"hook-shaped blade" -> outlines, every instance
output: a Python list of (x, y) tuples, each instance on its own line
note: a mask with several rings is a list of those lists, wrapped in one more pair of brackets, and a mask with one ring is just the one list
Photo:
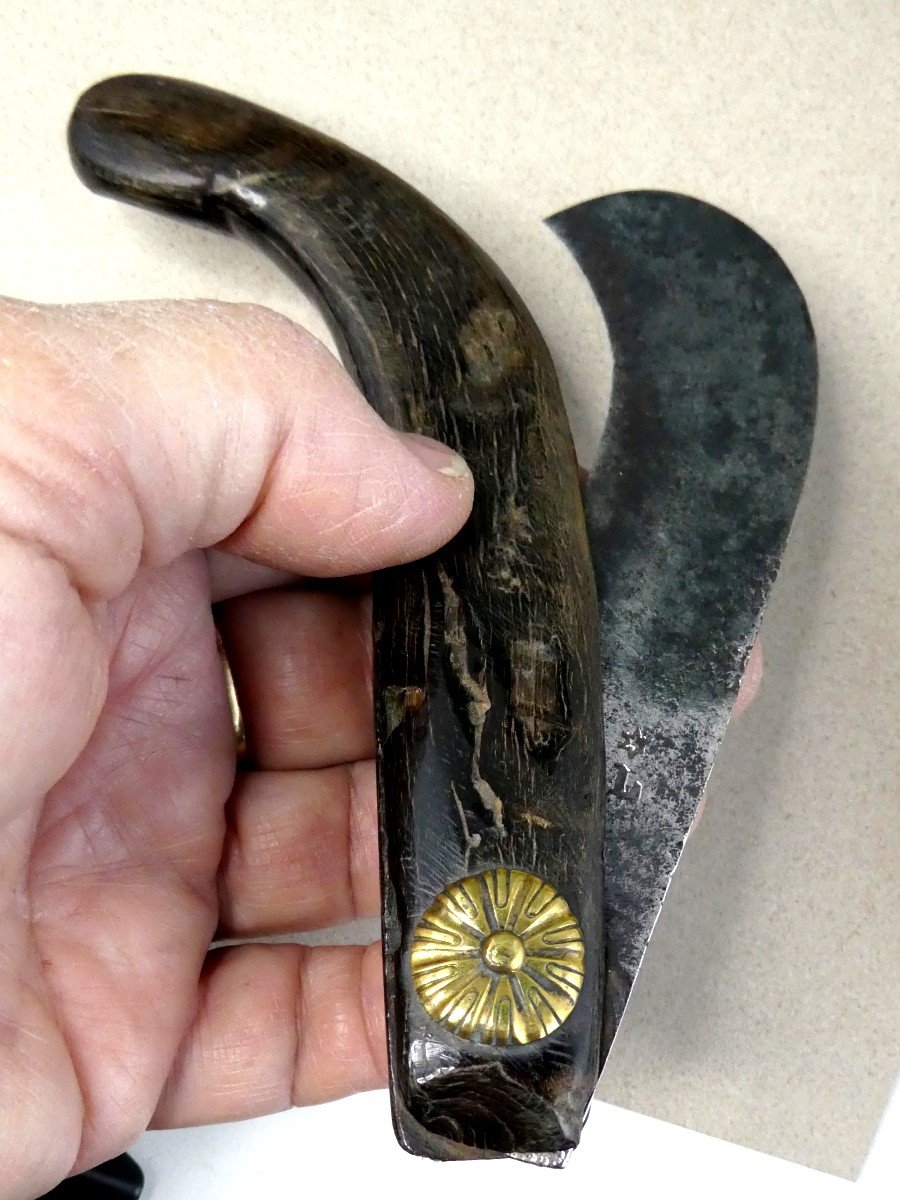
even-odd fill
[(587, 493), (588, 525), (601, 609), (608, 792), (606, 843), (607, 1002), (603, 1058), (612, 1043), (668, 886), (701, 799), (783, 551), (807, 467), (814, 427), (817, 377), (814, 336), (803, 296), (781, 258), (752, 230), (720, 209), (684, 195), (637, 190), (590, 200), (551, 217), (547, 223), (567, 244), (590, 283), (606, 320), (615, 360), (610, 412)]
[(93, 189), (215, 225), (256, 241), (292, 274), (312, 277), (341, 331), (368, 400), (392, 424), (444, 440), (464, 454), (476, 479), (475, 509), (465, 529), (446, 549), (429, 560), (383, 573), (375, 583), (375, 660), (385, 975), (392, 1099), (397, 1134), (406, 1149), (437, 1158), (513, 1155), (558, 1166), (577, 1142), (598, 1073), (603, 982), (602, 861), (604, 784), (598, 612), (575, 456), (554, 369), (536, 324), (499, 270), (455, 225), (413, 189), (370, 160), (283, 117), (208, 88), (158, 77), (132, 76), (104, 81), (80, 98), (70, 125), (70, 147), (80, 176)]

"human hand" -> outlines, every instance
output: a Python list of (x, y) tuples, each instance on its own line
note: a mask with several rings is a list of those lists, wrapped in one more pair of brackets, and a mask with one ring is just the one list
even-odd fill
[[(233, 1119), (323, 1100), (384, 1082), (385, 1062), (380, 958), (377, 947), (307, 948), (283, 944), (208, 949), (213, 935), (242, 937), (326, 926), (377, 911), (378, 884), (368, 615), (365, 597), (306, 589), (259, 591), (287, 578), (348, 576), (420, 557), (438, 548), (461, 527), (470, 510), (473, 481), (462, 461), (442, 446), (388, 430), (326, 350), (290, 322), (262, 309), (199, 302), (49, 307), (0, 300), (0, 725), (4, 768), (0, 786), (0, 1200), (23, 1200), (124, 1149), (146, 1127)], [(221, 622), (259, 770), (235, 778), (234, 744), (210, 603), (222, 599)]]

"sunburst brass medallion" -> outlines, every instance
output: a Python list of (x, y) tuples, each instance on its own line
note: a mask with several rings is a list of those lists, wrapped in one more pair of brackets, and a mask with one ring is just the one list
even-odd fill
[(569, 1016), (577, 1000), (584, 976), (584, 944), (581, 929), (568, 904), (551, 885), (522, 870), (496, 869), (456, 881), (439, 894), (423, 916), (415, 932), (411, 952), (412, 977), (418, 997), (430, 1016), (456, 1035), (472, 1041), (499, 1046), (527, 1044), (552, 1034)]

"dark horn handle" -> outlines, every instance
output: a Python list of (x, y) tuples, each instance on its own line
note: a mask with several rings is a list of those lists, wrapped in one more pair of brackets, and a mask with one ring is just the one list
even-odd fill
[(453, 543), (431, 559), (381, 573), (375, 585), (374, 628), (386, 998), (392, 1099), (397, 1134), (406, 1149), (439, 1159), (509, 1154), (558, 1165), (577, 1142), (598, 1071), (603, 969), (602, 888), (603, 759), (598, 616), (574, 451), (552, 361), (531, 316), (501, 272), (467, 236), (427, 200), (370, 159), (276, 114), (206, 87), (159, 77), (129, 76), (100, 82), (79, 100), (70, 125), (70, 146), (78, 174), (96, 191), (214, 225), (254, 240), (294, 277), (311, 277), (340, 330), (368, 400), (393, 425), (442, 439), (463, 453), (477, 481), (474, 516)]

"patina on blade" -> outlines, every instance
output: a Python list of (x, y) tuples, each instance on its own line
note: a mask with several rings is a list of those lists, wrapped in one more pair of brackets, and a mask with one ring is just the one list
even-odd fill
[(551, 358), (528, 311), (494, 264), (432, 204), (379, 165), (283, 117), (211, 89), (160, 77), (128, 76), (99, 83), (80, 99), (70, 124), (70, 146), (79, 175), (95, 190), (219, 227), (255, 241), (293, 276), (312, 277), (342, 335), (368, 401), (393, 425), (442, 439), (463, 453), (477, 481), (473, 517), (451, 545), (429, 560), (380, 574), (375, 586), (375, 662), (385, 970), (392, 1100), (397, 1135), (408, 1150), (438, 1158), (510, 1155), (558, 1166), (578, 1140), (599, 1069), (603, 990), (602, 863), (604, 791), (598, 611), (574, 450)]
[(634, 191), (592, 199), (551, 217), (548, 223), (572, 251), (600, 303), (613, 349), (614, 371), (610, 410), (587, 493), (588, 527), (601, 607), (608, 792), (606, 843), (607, 1005), (604, 1026), (604, 1058), (611, 1046), (666, 892), (702, 796), (779, 564), (805, 475), (814, 429), (817, 375), (814, 335), (803, 296), (779, 255), (751, 229), (726, 213), (696, 199), (667, 192)]

